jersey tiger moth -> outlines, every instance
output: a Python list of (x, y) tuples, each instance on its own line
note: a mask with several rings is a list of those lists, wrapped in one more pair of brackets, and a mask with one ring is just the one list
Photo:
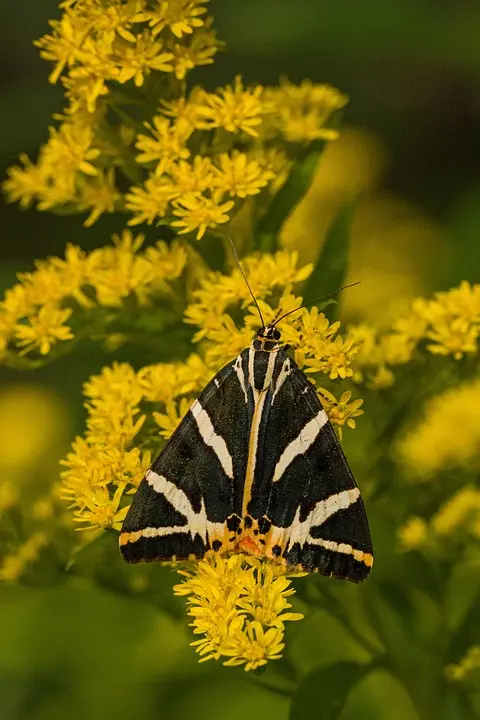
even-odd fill
[(120, 537), (120, 549), (126, 562), (198, 559), (209, 553), (245, 553), (279, 562), (288, 567), (358, 582), (367, 578), (373, 563), (373, 552), (368, 523), (362, 499), (339, 442), (314, 387), (281, 344), (277, 321), (260, 328), (250, 347), (218, 372), (195, 401), (141, 482), (126, 516)]

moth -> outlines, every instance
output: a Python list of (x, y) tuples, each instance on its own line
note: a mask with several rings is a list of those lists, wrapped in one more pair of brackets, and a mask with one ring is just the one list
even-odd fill
[(229, 554), (244, 553), (282, 563), (286, 567), (359, 582), (367, 578), (373, 563), (373, 550), (364, 504), (339, 442), (314, 387), (288, 353), (288, 346), (283, 345), (276, 321), (267, 325), (263, 324), (248, 348), (218, 372), (199, 395), (141, 482), (124, 521), (119, 543), (122, 555), (127, 562), (199, 559), (210, 553)]

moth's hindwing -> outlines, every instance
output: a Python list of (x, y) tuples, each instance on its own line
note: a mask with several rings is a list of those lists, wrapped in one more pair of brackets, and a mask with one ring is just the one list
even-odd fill
[(241, 505), (243, 481), (247, 461), (249, 434), (249, 405), (246, 386), (241, 387), (248, 370), (241, 365), (245, 362), (243, 354), (222, 369), (205, 388), (194, 403), (141, 482), (124, 522), (120, 539), (120, 547), (124, 558), (129, 562), (200, 558), (210, 549), (226, 551), (231, 532), (227, 525), (238, 525), (234, 513)]

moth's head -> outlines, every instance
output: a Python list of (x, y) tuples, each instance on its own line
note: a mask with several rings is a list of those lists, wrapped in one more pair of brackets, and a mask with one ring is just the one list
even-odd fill
[(259, 350), (260, 349), (268, 351), (277, 350), (279, 346), (279, 342), (281, 338), (281, 333), (274, 324), (270, 324), (260, 328), (254, 337), (253, 341), (255, 349)]
[(257, 334), (258, 339), (265, 340), (272, 340), (276, 342), (280, 340), (281, 334), (277, 327), (273, 324), (269, 324), (264, 327), (260, 328)]

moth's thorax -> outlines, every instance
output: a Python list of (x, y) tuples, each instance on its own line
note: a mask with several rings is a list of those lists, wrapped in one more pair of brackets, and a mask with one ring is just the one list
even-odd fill
[(248, 359), (248, 364), (249, 384), (256, 392), (264, 392), (271, 386), (274, 375), (277, 356), (281, 348), (277, 340), (274, 348), (265, 350), (258, 345), (255, 338), (249, 350)]

